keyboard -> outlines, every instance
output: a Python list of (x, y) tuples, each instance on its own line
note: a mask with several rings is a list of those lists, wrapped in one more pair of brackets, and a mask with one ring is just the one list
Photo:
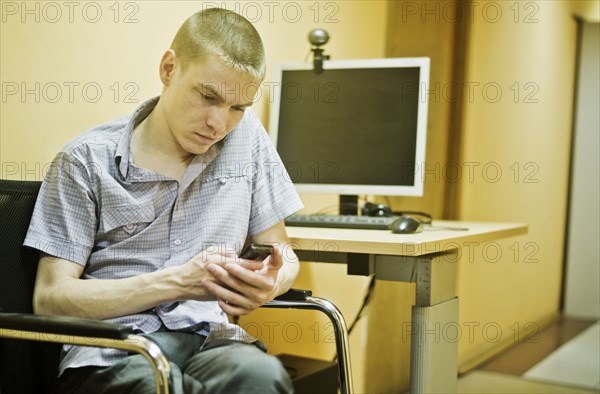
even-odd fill
[(377, 217), (350, 215), (293, 215), (284, 220), (287, 226), (316, 227), (340, 228), (363, 229), (369, 229), (388, 230), (390, 224), (394, 221), (395, 217)]

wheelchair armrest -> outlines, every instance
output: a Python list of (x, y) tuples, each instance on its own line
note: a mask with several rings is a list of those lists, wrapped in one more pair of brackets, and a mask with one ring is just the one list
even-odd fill
[(312, 291), (308, 290), (291, 288), (285, 293), (275, 298), (274, 300), (279, 301), (305, 301), (308, 297), (312, 296)]
[(152, 367), (156, 385), (157, 393), (166, 393), (173, 392), (171, 378), (171, 369), (168, 361), (160, 348), (152, 341), (142, 336), (136, 335), (132, 329), (126, 326), (96, 320), (59, 316), (49, 316), (13, 313), (0, 313), (0, 338), (4, 338), (20, 340), (28, 340), (76, 345), (119, 349), (137, 353), (145, 357)]
[(340, 376), (340, 384), (341, 394), (353, 393), (349, 351), (348, 332), (344, 318), (340, 310), (334, 304), (327, 300), (319, 297), (312, 297), (312, 292), (308, 290), (294, 289), (290, 289), (289, 291), (276, 298), (272, 301), (265, 304), (261, 307), (268, 308), (277, 308), (282, 309), (289, 308), (311, 310), (319, 311), (325, 314), (330, 320), (333, 326), (336, 340), (336, 346), (338, 358), (338, 369)]
[(0, 313), (0, 328), (33, 332), (43, 332), (49, 334), (78, 336), (125, 340), (129, 335), (135, 334), (133, 330), (127, 326), (114, 324), (96, 320), (63, 316), (54, 316), (12, 313)]

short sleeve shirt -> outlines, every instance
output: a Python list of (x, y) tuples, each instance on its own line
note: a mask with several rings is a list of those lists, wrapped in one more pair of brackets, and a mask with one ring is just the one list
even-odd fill
[[(153, 109), (158, 101), (157, 97), (144, 103), (132, 114), (89, 130), (66, 145), (57, 155), (44, 179), (24, 245), (84, 266), (82, 279), (95, 280), (124, 278), (183, 264), (203, 250), (213, 253), (229, 250), (239, 253), (247, 237), (265, 231), (301, 208), (302, 204), (278, 155), (256, 115), (249, 108), (234, 130), (203, 154), (195, 156), (180, 181), (134, 165), (130, 148), (130, 141), (133, 130)], [(112, 319), (108, 321), (128, 325), (141, 332), (154, 332), (164, 325), (169, 329), (208, 333), (207, 342), (216, 336), (248, 341), (254, 340), (238, 328), (229, 324), (226, 316), (217, 303), (188, 300), (166, 304), (137, 314)], [(106, 366), (123, 356), (124, 352), (108, 349), (66, 346), (60, 369), (90, 365)]]

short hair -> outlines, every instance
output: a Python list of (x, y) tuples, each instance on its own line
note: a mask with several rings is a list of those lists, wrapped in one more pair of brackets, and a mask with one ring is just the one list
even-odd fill
[(214, 54), (234, 69), (249, 74), (258, 81), (262, 81), (265, 76), (266, 63), (263, 43), (257, 31), (249, 21), (235, 12), (220, 8), (209, 8), (198, 12), (189, 17), (179, 29), (174, 38), (171, 47), (175, 52), (177, 57), (181, 59), (184, 67), (186, 62), (193, 59), (202, 58), (210, 54)]

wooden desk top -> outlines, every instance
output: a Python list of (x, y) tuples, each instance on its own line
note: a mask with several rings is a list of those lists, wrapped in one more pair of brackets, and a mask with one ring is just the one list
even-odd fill
[[(522, 235), (528, 233), (528, 225), (518, 223), (499, 223), (448, 221), (435, 220), (432, 227), (426, 226), (424, 232), (413, 234), (394, 234), (387, 230), (367, 230), (309, 227), (287, 227), (287, 231), (294, 249), (316, 251), (329, 251), (389, 255), (416, 256), (466, 247), (475, 246), (494, 241), (500, 238)], [(466, 231), (443, 229), (437, 227), (452, 227), (469, 228)]]

